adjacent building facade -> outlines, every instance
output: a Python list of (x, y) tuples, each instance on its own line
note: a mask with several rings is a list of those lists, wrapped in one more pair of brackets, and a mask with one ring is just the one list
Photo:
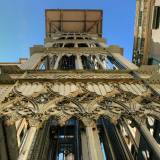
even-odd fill
[(160, 76), (158, 68), (153, 66), (148, 66), (140, 68), (123, 57), (123, 48), (113, 45), (108, 47), (102, 33), (102, 28), (103, 12), (100, 10), (46, 10), (46, 35), (44, 45), (35, 45), (30, 50), (30, 57), (27, 62), (10, 64), (6, 63), (0, 63), (1, 72), (0, 75), (0, 160), (100, 160), (104, 160), (108, 159), (113, 160), (156, 160), (160, 159)]
[(136, 12), (135, 27), (134, 42), (133, 59), (132, 57), (133, 62), (139, 66), (141, 65), (152, 64), (159, 64), (160, 62), (160, 0), (136, 0)]

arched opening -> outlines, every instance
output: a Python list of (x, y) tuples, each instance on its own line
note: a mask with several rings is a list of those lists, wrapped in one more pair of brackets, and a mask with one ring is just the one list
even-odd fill
[(75, 38), (73, 37), (67, 37), (68, 40), (73, 40)]
[(67, 121), (66, 122), (64, 126), (57, 126), (55, 129), (55, 126), (51, 127), (50, 130), (50, 136), (52, 141), (51, 142), (49, 156), (48, 160), (80, 160), (82, 159), (81, 148), (82, 150), (81, 143), (81, 138), (80, 129), (81, 123), (77, 118), (73, 117)]
[(54, 69), (55, 64), (58, 57), (57, 55), (51, 55), (53, 56), (49, 56), (49, 69), (52, 69), (50, 70)]
[(81, 57), (84, 70), (85, 69), (95, 69), (94, 63), (92, 58), (93, 57), (89, 56), (88, 57), (83, 55)]
[(76, 45), (73, 43), (66, 43), (64, 46), (64, 47), (68, 48), (72, 48)]
[(85, 43), (78, 43), (78, 47), (87, 47), (89, 46)]
[(65, 40), (67, 38), (65, 37), (60, 37), (59, 40)]
[(93, 40), (89, 37), (85, 37), (86, 40)]
[(99, 47), (101, 46), (97, 43), (95, 43), (96, 48), (97, 47)]
[(135, 150), (135, 148), (134, 143), (131, 149), (127, 144), (127, 140), (129, 144), (130, 142), (130, 137), (126, 136), (123, 136), (122, 133), (121, 128), (119, 122), (117, 124), (113, 124), (109, 119), (110, 118), (100, 117), (97, 122), (97, 128), (99, 132), (99, 136), (101, 147), (102, 152), (103, 154), (103, 158), (106, 159), (126, 159), (126, 157), (131, 158), (135, 158), (137, 154), (137, 150)]
[(63, 56), (60, 61), (59, 64), (58, 69), (66, 70), (71, 69), (75, 69), (75, 56), (73, 55), (71, 56)]
[(75, 33), (75, 35), (82, 35), (79, 33)]
[(82, 40), (84, 38), (82, 37), (76, 37), (77, 40)]
[(101, 117), (97, 120), (97, 127), (99, 135), (100, 144), (102, 153), (103, 153), (103, 159), (110, 159), (114, 158), (112, 155), (111, 151), (112, 151), (111, 145), (109, 140), (109, 136), (107, 132), (107, 128), (108, 122), (105, 118)]
[(63, 43), (55, 43), (51, 46), (54, 48), (59, 48), (63, 47)]

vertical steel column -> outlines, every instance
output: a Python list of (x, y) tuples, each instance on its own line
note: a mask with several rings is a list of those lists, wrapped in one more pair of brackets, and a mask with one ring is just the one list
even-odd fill
[(126, 159), (133, 160), (134, 160), (133, 156), (130, 151), (126, 143), (126, 141), (125, 141), (120, 129), (119, 126), (115, 126), (115, 131), (117, 135), (117, 137), (123, 150), (124, 154), (126, 158)]
[[(48, 136), (46, 130), (46, 123), (44, 123), (42, 128), (40, 128), (36, 131), (38, 131), (35, 143), (30, 157), (30, 160), (35, 160), (40, 159), (40, 156), (42, 160), (43, 152), (43, 148), (47, 146), (45, 146), (44, 138)], [(47, 157), (46, 158), (47, 160)]]
[(101, 122), (103, 127), (104, 135), (106, 137), (102, 137), (105, 138), (106, 142), (105, 140), (105, 146), (107, 150), (108, 155), (107, 156), (109, 160), (116, 160), (116, 158), (113, 147), (111, 143), (111, 141), (108, 134), (105, 124), (104, 120), (102, 117)]
[(131, 140), (134, 145), (136, 152), (138, 152), (138, 147), (136, 142), (128, 126), (128, 124), (126, 120), (127, 119), (122, 119), (124, 120), (120, 121), (120, 123), (125, 129), (125, 130), (128, 134)]
[(114, 159), (123, 160), (128, 160), (132, 159), (130, 157), (130, 152), (128, 152), (127, 147), (122, 139), (120, 132), (117, 127), (117, 126), (113, 124), (108, 120), (105, 119), (105, 125), (107, 132), (109, 136), (109, 138), (111, 142), (113, 148), (114, 154), (116, 158)]
[(76, 148), (75, 154), (75, 158), (76, 160), (80, 160), (80, 144), (79, 131), (79, 121), (77, 120), (75, 120), (75, 124), (76, 122), (75, 127), (75, 140), (76, 138), (75, 143), (75, 150)]

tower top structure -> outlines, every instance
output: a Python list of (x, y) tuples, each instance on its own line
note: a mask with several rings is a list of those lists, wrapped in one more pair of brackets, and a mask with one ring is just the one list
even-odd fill
[(66, 33), (70, 32), (75, 33), (82, 33), (97, 34), (100, 36), (102, 36), (102, 25), (103, 11), (101, 10), (70, 10), (52, 9), (48, 9), (45, 11), (46, 29), (46, 36), (52, 33)]

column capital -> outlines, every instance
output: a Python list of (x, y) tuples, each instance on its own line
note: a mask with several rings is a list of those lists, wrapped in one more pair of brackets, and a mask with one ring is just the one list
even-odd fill
[(28, 123), (30, 127), (34, 127), (39, 128), (43, 122), (41, 122), (37, 120), (31, 119), (27, 119)]
[(16, 120), (11, 116), (6, 116), (4, 117), (3, 118), (5, 127), (6, 126), (10, 126), (15, 124)]
[(90, 119), (83, 118), (82, 120), (85, 126), (88, 127), (92, 127), (92, 128), (96, 127), (96, 122)]

